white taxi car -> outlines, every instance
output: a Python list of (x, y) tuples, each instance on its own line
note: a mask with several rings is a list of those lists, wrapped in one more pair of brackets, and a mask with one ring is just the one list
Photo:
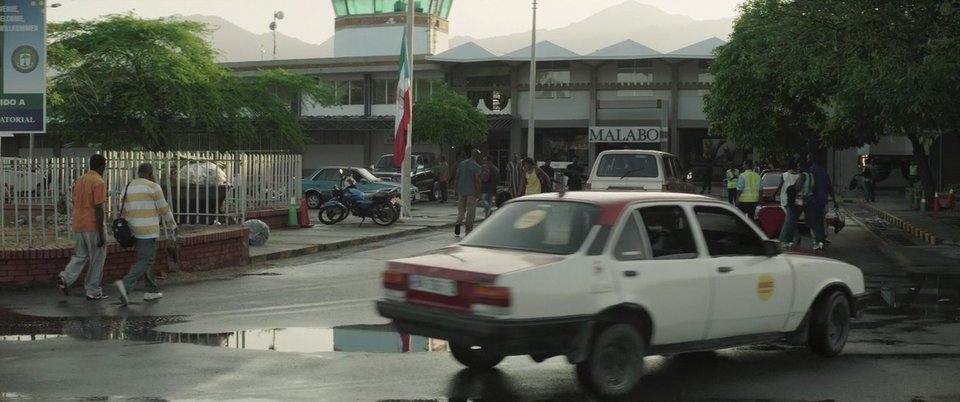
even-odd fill
[(704, 196), (674, 193), (600, 192), (531, 195), (510, 201), (456, 245), (421, 256), (389, 261), (383, 276), (384, 297), (376, 303), (380, 315), (392, 319), (400, 332), (448, 340), (454, 358), (470, 368), (491, 368), (508, 355), (529, 355), (538, 362), (560, 354), (576, 365), (579, 381), (601, 395), (617, 395), (631, 392), (643, 374), (645, 355), (702, 351), (787, 338), (808, 344), (815, 354), (837, 356), (846, 344), (851, 317), (856, 317), (866, 300), (862, 272), (855, 266), (819, 256), (780, 252), (776, 241), (767, 240), (760, 230), (730, 205)]

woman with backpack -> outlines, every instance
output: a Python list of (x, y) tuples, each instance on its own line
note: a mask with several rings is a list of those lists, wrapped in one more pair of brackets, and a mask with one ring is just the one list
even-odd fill
[(799, 217), (804, 211), (805, 207), (804, 202), (806, 197), (810, 199), (810, 204), (812, 204), (813, 187), (813, 176), (808, 172), (808, 168), (806, 162), (793, 162), (789, 170), (782, 174), (782, 182), (780, 188), (780, 195), (781, 205), (785, 210), (786, 214), (785, 221), (780, 233), (779, 240), (783, 249), (789, 249), (793, 247), (793, 241), (796, 236)]

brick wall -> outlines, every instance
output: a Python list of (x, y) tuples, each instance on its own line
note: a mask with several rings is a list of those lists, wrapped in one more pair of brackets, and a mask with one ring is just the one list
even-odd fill
[(288, 228), (288, 216), (289, 212), (288, 209), (262, 209), (260, 210), (252, 210), (247, 212), (246, 219), (257, 219), (265, 222), (272, 230), (279, 229), (284, 229)]
[[(212, 232), (180, 236), (180, 266), (183, 271), (192, 272), (202, 271), (231, 266), (245, 265), (249, 263), (248, 229), (235, 227), (222, 229)], [(30, 286), (51, 286), (55, 284), (57, 274), (63, 270), (73, 254), (73, 248), (39, 248), (35, 249), (22, 249), (0, 250), (0, 288), (6, 288)], [(136, 250), (132, 248), (122, 248), (114, 242), (107, 246), (107, 256), (104, 269), (103, 283), (109, 283), (124, 276), (136, 259)], [(154, 273), (168, 271), (167, 252), (167, 242), (161, 239), (158, 243), (156, 263)], [(82, 283), (84, 272), (78, 281)]]

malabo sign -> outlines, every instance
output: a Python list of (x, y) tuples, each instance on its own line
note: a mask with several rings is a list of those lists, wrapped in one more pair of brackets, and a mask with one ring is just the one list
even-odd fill
[(665, 139), (665, 134), (660, 127), (617, 127), (596, 126), (589, 127), (588, 138), (588, 142), (593, 143), (619, 143), (623, 142), (630, 143), (658, 143)]

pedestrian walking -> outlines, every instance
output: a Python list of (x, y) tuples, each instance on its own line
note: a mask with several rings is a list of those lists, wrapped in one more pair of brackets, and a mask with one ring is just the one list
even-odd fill
[(129, 302), (129, 293), (140, 278), (144, 278), (144, 292), (143, 299), (146, 301), (160, 299), (163, 295), (154, 279), (151, 268), (155, 263), (157, 243), (160, 233), (160, 222), (161, 218), (168, 227), (172, 229), (176, 240), (177, 225), (161, 188), (156, 182), (152, 165), (148, 163), (142, 163), (138, 169), (138, 178), (128, 184), (124, 197), (124, 207), (121, 213), (129, 223), (131, 231), (136, 239), (137, 258), (135, 262), (123, 279), (115, 282), (124, 306)]
[(448, 185), (450, 177), (450, 170), (449, 165), (446, 160), (445, 156), (439, 156), (439, 163), (437, 167), (437, 176), (439, 195), (438, 202), (443, 203), (447, 202), (448, 198)]
[(583, 190), (583, 177), (582, 179), (583, 170), (581, 166), (579, 165), (577, 157), (573, 157), (571, 162), (565, 170), (564, 174), (568, 177), (567, 182), (567, 189), (570, 191), (579, 191)]
[(496, 165), (492, 162), (492, 154), (491, 156), (484, 158), (484, 163), (481, 175), (482, 180), (481, 187), (481, 203), (484, 208), (484, 217), (487, 218), (490, 216), (496, 195), (499, 182), (500, 172)]
[(553, 167), (552, 166), (552, 160), (548, 158), (549, 159), (546, 159), (541, 169), (545, 174), (546, 172), (547, 177), (550, 178), (551, 182), (555, 181), (555, 171)]
[(788, 170), (782, 173), (781, 178), (781, 182), (778, 191), (780, 195), (780, 203), (785, 212), (784, 224), (779, 235), (779, 240), (783, 249), (789, 249), (793, 247), (793, 242), (796, 236), (798, 218), (803, 209), (797, 206), (796, 200), (798, 189), (796, 185), (801, 176), (802, 170), (798, 162), (794, 162), (789, 165)]
[(736, 205), (737, 189), (738, 181), (740, 173), (735, 164), (732, 160), (729, 164), (729, 168), (725, 172), (724, 183), (726, 184), (727, 190), (727, 197), (730, 204)]
[(744, 171), (739, 176), (736, 188), (738, 195), (737, 199), (739, 208), (750, 218), (752, 219), (759, 201), (760, 193), (760, 175), (754, 171), (755, 166), (753, 160), (746, 160), (743, 165)]
[(461, 225), (465, 225), (466, 235), (472, 231), (475, 221), (477, 202), (481, 186), (480, 180), (481, 174), (481, 167), (479, 163), (481, 153), (478, 149), (474, 149), (471, 154), (471, 158), (466, 159), (458, 165), (457, 170), (456, 182), (458, 199), (457, 202), (458, 211), (454, 231), (455, 236), (459, 236), (461, 232)]
[(523, 171), (518, 154), (514, 154), (511, 159), (506, 168), (507, 170), (507, 178), (511, 196), (516, 197), (520, 196), (521, 192), (520, 184)]
[(806, 215), (807, 219), (808, 225), (812, 225), (816, 239), (814, 246), (814, 250), (822, 250), (824, 245), (830, 243), (825, 234), (826, 207), (830, 199), (832, 199), (834, 208), (838, 209), (839, 205), (836, 199), (830, 177), (825, 166), (825, 162), (823, 156), (817, 156), (810, 168), (810, 172), (814, 180), (814, 198), (815, 206), (811, 214)]
[(874, 172), (871, 165), (865, 164), (862, 169), (861, 176), (862, 176), (864, 191), (864, 201), (868, 203), (875, 202), (875, 193)]
[(712, 180), (713, 160), (709, 159), (705, 161), (705, 166), (701, 170), (700, 174), (701, 174), (702, 183), (701, 194), (710, 195), (712, 192)]
[(553, 191), (552, 183), (548, 175), (541, 169), (537, 167), (535, 162), (532, 158), (528, 157), (522, 161), (521, 165), (523, 169), (523, 173), (521, 185), (521, 196), (534, 194), (547, 193)]
[(84, 281), (86, 300), (101, 300), (109, 297), (102, 292), (101, 281), (106, 255), (105, 219), (104, 204), (106, 200), (106, 186), (103, 177), (107, 160), (101, 155), (95, 154), (89, 158), (89, 171), (75, 181), (73, 188), (73, 209), (72, 230), (74, 234), (75, 251), (65, 269), (58, 274), (57, 284), (60, 291), (66, 297), (69, 293), (69, 287), (77, 280), (85, 265), (89, 266)]

